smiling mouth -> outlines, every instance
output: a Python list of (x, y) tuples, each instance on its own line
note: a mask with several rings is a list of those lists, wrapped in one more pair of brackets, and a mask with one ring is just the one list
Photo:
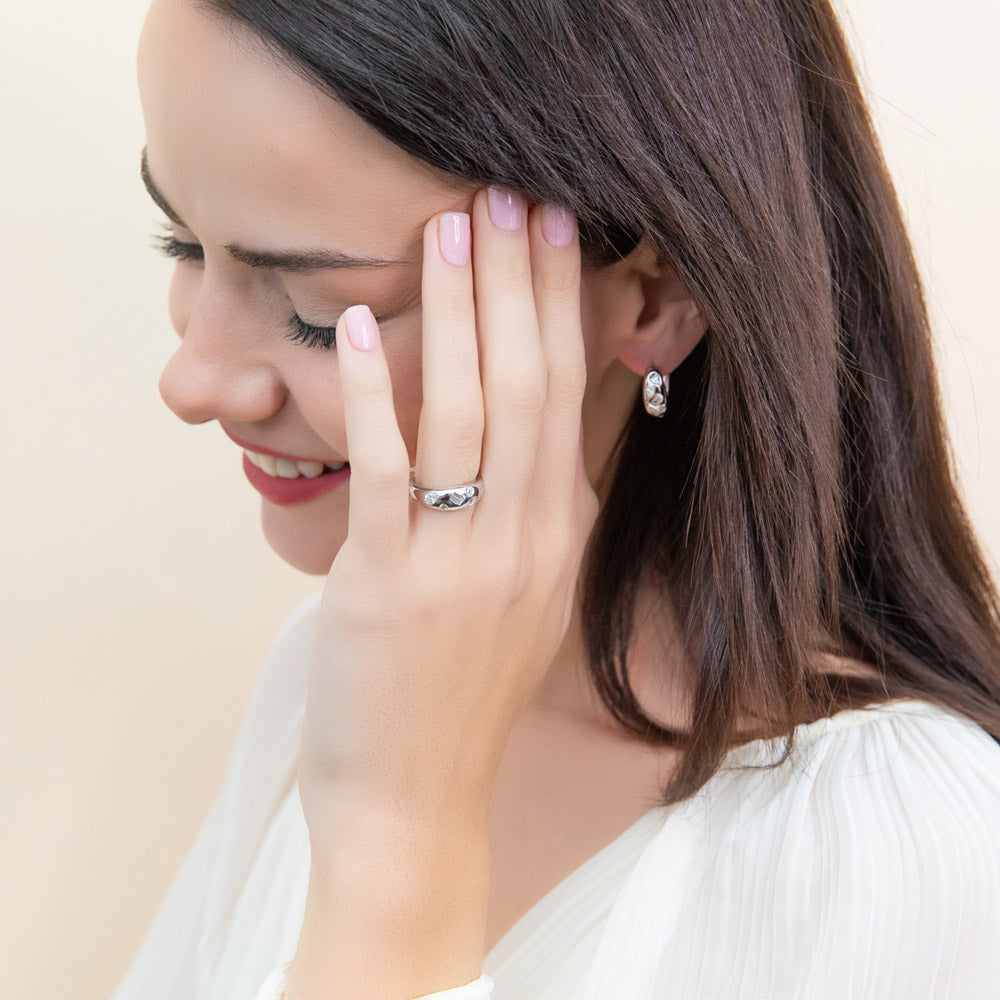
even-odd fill
[(244, 453), (250, 463), (268, 475), (276, 478), (291, 479), (302, 477), (308, 479), (315, 479), (325, 474), (341, 471), (350, 464), (346, 462), (336, 463), (324, 463), (316, 461), (305, 461), (301, 462), (253, 452), (248, 449), (244, 449)]

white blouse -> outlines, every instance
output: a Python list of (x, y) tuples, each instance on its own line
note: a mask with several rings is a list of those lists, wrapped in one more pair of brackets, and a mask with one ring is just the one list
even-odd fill
[[(972, 722), (925, 702), (898, 701), (799, 726), (793, 757), (774, 769), (761, 766), (780, 757), (782, 742), (757, 741), (731, 751), (719, 773), (688, 801), (654, 809), (554, 888), (523, 916), (486, 957), (483, 968), (495, 981), (493, 1000), (996, 1000), (1000, 997), (1000, 746)], [(317, 596), (295, 612), (270, 649), (218, 798), (113, 1000), (252, 1000), (262, 982), (294, 953), (304, 910), (309, 870), (309, 840), (294, 780)]]

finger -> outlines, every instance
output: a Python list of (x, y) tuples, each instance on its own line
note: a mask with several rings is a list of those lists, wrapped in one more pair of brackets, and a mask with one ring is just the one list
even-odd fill
[(575, 486), (582, 418), (581, 411), (586, 379), (586, 362), (581, 320), (580, 277), (580, 255), (576, 223), (571, 214), (554, 206), (544, 205), (533, 208), (529, 219), (532, 277), (540, 340), (546, 367), (546, 398), (535, 464), (545, 477), (536, 477), (535, 503), (550, 503), (558, 509), (571, 501)]
[(422, 361), (423, 397), (417, 443), (415, 482), (427, 488), (446, 488), (474, 481), (479, 476), (483, 431), (483, 399), (480, 379), (471, 257), (471, 223), (468, 213), (448, 212), (429, 220), (424, 232), (422, 290)]
[(396, 420), (389, 373), (375, 321), (368, 306), (358, 305), (346, 310), (338, 323), (337, 336), (339, 366), (343, 397), (348, 456), (351, 467), (348, 542), (357, 542), (374, 561), (395, 563), (405, 555), (408, 537), (408, 455)]
[(491, 189), (477, 194), (473, 210), (473, 254), (485, 416), (483, 452), (483, 476), (491, 497), (490, 510), (519, 518), (534, 470), (534, 460), (546, 390), (546, 375), (533, 293), (525, 205), (519, 194)]

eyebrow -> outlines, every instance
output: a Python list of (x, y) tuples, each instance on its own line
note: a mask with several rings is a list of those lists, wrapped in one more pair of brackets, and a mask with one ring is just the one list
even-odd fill
[[(415, 263), (404, 259), (387, 259), (352, 255), (335, 249), (283, 250), (271, 250), (247, 248), (235, 243), (228, 243), (224, 248), (234, 260), (254, 268), (269, 269), (292, 273), (303, 273), (334, 269), (382, 268)], [(151, 199), (170, 221), (185, 228), (185, 224), (160, 191), (152, 177), (149, 167), (147, 149), (143, 148), (141, 156), (140, 177)]]

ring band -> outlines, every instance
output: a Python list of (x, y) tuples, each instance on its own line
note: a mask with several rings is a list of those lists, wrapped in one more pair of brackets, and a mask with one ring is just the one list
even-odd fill
[(432, 489), (416, 486), (413, 481), (414, 470), (411, 470), (409, 490), (409, 496), (423, 506), (442, 511), (465, 509), (477, 503), (483, 494), (484, 488), (483, 480), (479, 478), (473, 483), (441, 489)]

